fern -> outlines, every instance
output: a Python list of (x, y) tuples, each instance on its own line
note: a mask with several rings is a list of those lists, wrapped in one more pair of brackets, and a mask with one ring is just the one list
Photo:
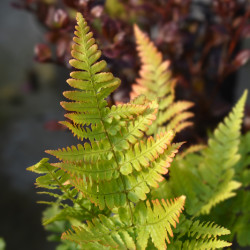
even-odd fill
[(206, 146), (202, 144), (195, 144), (197, 145), (193, 145), (188, 148), (180, 154), (181, 158), (183, 158), (187, 155), (193, 153), (198, 152), (205, 148)]
[(189, 231), (190, 236), (195, 239), (185, 241), (183, 244), (182, 248), (185, 249), (211, 249), (218, 248), (229, 247), (231, 244), (225, 241), (217, 239), (218, 236), (231, 234), (230, 233), (230, 231), (224, 228), (217, 225), (212, 225), (214, 224), (209, 222), (205, 223), (200, 223), (199, 221), (195, 221), (190, 228)]
[(228, 247), (232, 244), (225, 241), (217, 238), (219, 237), (231, 234), (230, 231), (213, 223), (209, 222), (201, 222), (198, 220), (192, 221), (182, 217), (180, 223), (180, 227), (174, 231), (176, 237), (175, 241), (169, 245), (169, 250), (176, 249), (190, 250), (195, 249), (216, 249), (226, 247)]
[(235, 172), (233, 166), (239, 161), (240, 157), (238, 153), (240, 140), (240, 132), (244, 109), (244, 105), (246, 101), (247, 94), (246, 90), (242, 97), (233, 109), (231, 113), (225, 118), (223, 123), (220, 123), (218, 127), (214, 132), (214, 136), (208, 140), (208, 147), (203, 151), (204, 161), (199, 167), (199, 173), (202, 177), (212, 188), (213, 193), (210, 198), (209, 202), (202, 207), (201, 212), (208, 213), (213, 206), (218, 203), (235, 195), (233, 191), (239, 188), (241, 184), (233, 179)]
[[(156, 160), (161, 161), (167, 161), (169, 152), (173, 157), (172, 151), (177, 152), (176, 147), (172, 146), (173, 150), (165, 150), (170, 144), (174, 134), (170, 132), (162, 134), (155, 140), (151, 137), (146, 140), (138, 140), (143, 134), (139, 132), (145, 132), (147, 128), (141, 120), (139, 123), (139, 117), (146, 118), (149, 124), (155, 118), (156, 104), (151, 103), (146, 106), (131, 104), (120, 105), (108, 108), (106, 99), (110, 93), (114, 91), (119, 85), (119, 80), (113, 77), (112, 73), (106, 72), (100, 72), (106, 65), (105, 61), (95, 62), (100, 58), (101, 53), (95, 44), (86, 22), (78, 16), (78, 25), (76, 29), (74, 40), (76, 44), (73, 45), (72, 56), (76, 58), (69, 63), (76, 68), (83, 70), (71, 73), (71, 79), (67, 81), (70, 85), (80, 90), (64, 92), (64, 96), (76, 102), (62, 102), (62, 106), (69, 112), (65, 116), (73, 121), (73, 125), (66, 122), (64, 124), (76, 132), (80, 129), (80, 134), (85, 130), (84, 126), (89, 125), (90, 129), (81, 139), (88, 139), (90, 143), (79, 144), (77, 147), (74, 146), (57, 150), (49, 150), (46, 152), (56, 157), (63, 162), (54, 165), (68, 172), (71, 176), (71, 184), (79, 190), (84, 196), (88, 198), (102, 209), (109, 207), (110, 209), (128, 204), (132, 201), (144, 200), (152, 185), (147, 179), (150, 172), (154, 171), (159, 174), (162, 170), (157, 168), (157, 165), (153, 164)], [(119, 134), (119, 139), (117, 142), (117, 134)], [(122, 148), (124, 151), (117, 151)]]
[[(101, 54), (84, 19), (81, 14), (77, 14), (77, 22), (72, 53), (73, 59), (70, 63), (77, 71), (72, 72), (68, 84), (77, 90), (64, 92), (64, 96), (71, 100), (60, 104), (69, 112), (65, 115), (70, 121), (60, 122), (68, 127), (76, 137), (83, 142), (78, 145), (56, 150), (47, 150), (46, 152), (56, 157), (59, 161), (55, 163), (49, 163), (47, 158), (42, 159), (39, 163), (27, 169), (42, 175), (36, 179), (36, 186), (50, 190), (42, 193), (55, 197), (55, 202), (44, 202), (51, 206), (44, 214), (43, 224), (50, 230), (58, 232), (63, 228), (62, 241), (59, 248), (72, 249), (75, 245), (69, 241), (76, 243), (76, 248), (87, 249), (165, 249), (172, 245), (194, 246), (198, 249), (217, 248), (231, 245), (216, 238), (221, 235), (228, 234), (229, 231), (210, 224), (193, 223), (192, 220), (184, 219), (181, 224), (191, 230), (175, 229), (176, 225), (183, 210), (186, 197), (180, 194), (179, 198), (167, 199), (150, 199), (152, 190), (158, 187), (182, 143), (172, 143), (175, 133), (171, 130), (159, 129), (160, 133), (145, 138), (145, 134), (152, 125), (157, 116), (158, 104), (154, 101), (147, 100), (144, 95), (137, 97), (126, 104), (108, 107), (106, 99), (119, 85), (120, 81), (107, 71), (106, 64), (103, 60), (99, 61)], [(60, 230), (54, 229), (59, 222)], [(53, 239), (57, 239), (57, 235), (52, 235)], [(176, 234), (176, 240), (171, 239)], [(199, 234), (195, 236), (199, 229)]]
[[(62, 170), (54, 166), (49, 163), (47, 158), (43, 158), (40, 162), (33, 166), (27, 169), (36, 173), (44, 174), (36, 179), (36, 186), (42, 188), (48, 189), (52, 191), (40, 192), (38, 194), (46, 194), (56, 199), (56, 202), (39, 202), (41, 203), (50, 204), (55, 207), (57, 207), (58, 212), (51, 217), (45, 216), (43, 220), (43, 225), (47, 225), (55, 221), (65, 220), (65, 217), (80, 221), (83, 220), (90, 219), (95, 216), (101, 213), (109, 215), (110, 213), (107, 209), (102, 211), (95, 207), (78, 192), (70, 183), (70, 176)], [(57, 189), (61, 191), (60, 195), (58, 192), (51, 192)], [(69, 205), (68, 202), (69, 200), (74, 206)]]
[(209, 238), (224, 235), (230, 234), (230, 231), (217, 225), (212, 225), (214, 224), (209, 222), (205, 223), (200, 223), (199, 221), (195, 221), (191, 227), (189, 232), (192, 237), (196, 236), (195, 237), (196, 239), (203, 238)]
[[(55, 197), (62, 208), (58, 214), (45, 221), (45, 224), (64, 218), (66, 215), (80, 222), (93, 218), (93, 224), (87, 230), (82, 223), (81, 229), (73, 228), (78, 232), (70, 237), (71, 233), (65, 233), (63, 238), (74, 240), (78, 242), (92, 242), (99, 235), (91, 236), (90, 228), (95, 232), (101, 230), (100, 225), (108, 232), (115, 230), (115, 238), (119, 237), (114, 242), (109, 237), (102, 245), (125, 247), (131, 237), (127, 231), (128, 227), (135, 228), (135, 223), (138, 219), (136, 202), (147, 200), (147, 193), (163, 179), (162, 174), (166, 173), (171, 162), (181, 144), (170, 144), (175, 134), (171, 131), (164, 132), (155, 137), (141, 138), (156, 117), (157, 107), (156, 102), (150, 102), (143, 98), (138, 98), (126, 104), (108, 107), (106, 99), (119, 85), (120, 81), (108, 72), (103, 72), (106, 68), (106, 62), (97, 60), (102, 56), (82, 15), (78, 14), (72, 55), (75, 59), (71, 60), (70, 64), (78, 70), (71, 73), (72, 78), (68, 80), (68, 84), (77, 90), (64, 92), (64, 96), (71, 100), (70, 102), (62, 102), (61, 104), (68, 112), (65, 116), (73, 122), (68, 121), (62, 122), (81, 140), (89, 141), (78, 145), (56, 150), (47, 150), (46, 152), (61, 160), (57, 163), (49, 164), (45, 158), (39, 163), (28, 169), (44, 175), (37, 179), (37, 185), (44, 188), (54, 189), (59, 188), (62, 192), (62, 196), (48, 191), (48, 194)], [(163, 246), (168, 231), (172, 236), (171, 225), (175, 226), (178, 217), (184, 206), (184, 198), (182, 197), (172, 203), (153, 201), (153, 212), (148, 201), (145, 217), (145, 221), (141, 222), (141, 227), (148, 228), (150, 236), (156, 245), (160, 242)], [(120, 225), (121, 230), (120, 237), (116, 235), (116, 224), (119, 218), (107, 218), (109, 214), (104, 211), (122, 207), (130, 214), (130, 223), (124, 228)], [(166, 234), (156, 236), (150, 230), (161, 226), (163, 222), (167, 225)], [(138, 240), (136, 244), (142, 245), (142, 232), (136, 228), (134, 238), (138, 234)], [(62, 202), (67, 198), (75, 204), (72, 208)], [(93, 208), (86, 200), (91, 201), (97, 208)], [(164, 217), (160, 216), (159, 211), (163, 212)], [(99, 239), (96, 244), (100, 245)]]
[(237, 190), (237, 196), (234, 197), (218, 205), (210, 211), (209, 217), (224, 226), (231, 229), (232, 233), (227, 239), (232, 240), (235, 238), (240, 246), (250, 246), (250, 232), (249, 228), (250, 218), (249, 213), (250, 215), (249, 203), (250, 205), (250, 194), (249, 190), (250, 182), (249, 168), (250, 158), (250, 134), (249, 132), (245, 135), (241, 136), (239, 151), (241, 158), (239, 162), (234, 166), (235, 172), (235, 179), (242, 184), (241, 188)]
[(163, 61), (162, 55), (144, 33), (136, 26), (134, 26), (134, 31), (136, 39), (137, 47), (142, 64), (140, 72), (140, 78), (138, 78), (132, 88), (131, 98), (143, 94), (151, 100), (156, 100), (159, 104), (159, 109), (156, 121), (149, 129), (148, 134), (154, 134), (159, 131), (172, 129), (176, 132), (179, 132), (185, 128), (193, 124), (189, 121), (185, 121), (194, 115), (186, 110), (193, 106), (193, 103), (186, 101), (182, 101), (174, 102), (175, 96), (175, 90), (176, 80), (172, 78), (169, 68), (169, 61)]

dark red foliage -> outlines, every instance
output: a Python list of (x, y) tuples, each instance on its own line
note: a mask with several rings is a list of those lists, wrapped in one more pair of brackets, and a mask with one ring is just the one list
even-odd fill
[(51, 50), (48, 45), (44, 44), (37, 44), (34, 49), (35, 59), (39, 62), (50, 62), (52, 57), (52, 53)]
[(44, 124), (44, 128), (47, 130), (52, 131), (67, 130), (67, 127), (63, 125), (62, 125), (55, 120), (50, 120), (52, 121), (49, 121)]
[[(136, 22), (143, 30), (147, 32), (166, 58), (171, 60), (173, 73), (179, 83), (177, 93), (179, 97), (191, 100), (196, 103), (196, 122), (204, 133), (206, 127), (216, 123), (218, 116), (224, 115), (225, 108), (234, 102), (235, 72), (250, 59), (250, 50), (239, 50), (242, 39), (250, 37), (250, 24), (249, 20), (250, 10), (250, 3), (245, 0), (224, 0), (202, 1), (180, 0), (165, 0), (143, 1), (130, 0), (116, 1), (122, 6), (117, 13), (112, 12), (107, 5), (108, 0), (64, 0), (60, 1), (54, 0), (15, 0), (15, 6), (32, 12), (46, 29), (45, 38), (46, 44), (40, 44), (35, 47), (36, 59), (40, 62), (52, 62), (62, 65), (69, 66), (68, 61), (70, 57), (71, 42), (75, 23), (73, 11), (80, 11), (89, 23), (95, 35), (112, 72), (122, 79), (122, 93), (118, 99), (127, 100), (130, 85), (138, 74), (139, 64), (135, 49), (132, 23)], [(222, 106), (220, 114), (213, 109), (218, 106)]]

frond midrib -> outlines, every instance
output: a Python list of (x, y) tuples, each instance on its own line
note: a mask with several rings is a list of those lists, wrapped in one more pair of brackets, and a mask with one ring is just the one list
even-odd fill
[[(106, 137), (109, 142), (111, 148), (110, 152), (111, 151), (114, 157), (117, 167), (118, 171), (120, 168), (120, 164), (119, 166), (118, 160), (115, 153), (114, 147), (108, 133), (103, 119), (102, 114), (97, 96), (97, 90), (96, 90), (94, 85), (93, 76), (94, 76), (91, 71), (89, 61), (87, 60), (86, 59), (88, 67), (88, 72), (90, 75), (90, 80), (92, 87), (93, 88), (95, 92), (95, 96), (98, 108), (98, 110), (102, 126), (103, 126), (106, 136)], [(126, 192), (126, 186), (125, 181), (122, 175), (119, 170), (119, 174), (120, 174), (118, 178), (120, 177), (122, 181), (123, 185), (123, 189), (125, 190), (126, 199), (127, 203), (129, 206), (131, 217), (131, 222), (133, 225), (133, 214), (129, 199), (128, 198), (128, 192)], [(86, 55), (86, 43), (83, 43), (85, 51), (84, 52), (85, 57)]]

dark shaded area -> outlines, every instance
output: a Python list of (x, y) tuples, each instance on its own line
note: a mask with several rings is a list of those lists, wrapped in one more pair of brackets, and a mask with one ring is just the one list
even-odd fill
[(34, 188), (29, 190), (29, 192), (24, 193), (15, 189), (11, 187), (10, 183), (11, 183), (10, 179), (2, 173), (0, 176), (1, 190), (5, 192), (1, 192), (1, 213), (3, 217), (1, 220), (0, 234), (4, 239), (7, 245), (7, 249), (24, 249), (31, 250), (35, 249), (39, 250), (50, 249), (54, 249), (53, 244), (48, 244), (45, 240), (46, 236), (45, 232), (41, 226), (41, 214), (44, 208), (45, 207), (33, 202), (38, 198), (34, 196), (35, 192)]

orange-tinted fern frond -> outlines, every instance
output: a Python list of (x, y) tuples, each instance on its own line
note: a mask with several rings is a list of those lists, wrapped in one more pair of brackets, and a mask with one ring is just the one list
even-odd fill
[(175, 132), (179, 132), (193, 123), (186, 120), (193, 116), (193, 113), (185, 111), (193, 106), (193, 103), (188, 101), (181, 101), (175, 102), (175, 89), (176, 81), (173, 77), (169, 68), (170, 62), (168, 61), (163, 61), (162, 55), (144, 33), (136, 26), (134, 26), (134, 31), (136, 39), (138, 53), (142, 64), (140, 72), (139, 71), (140, 78), (136, 79), (136, 84), (132, 85), (131, 99), (142, 94), (151, 100), (157, 100), (159, 107), (157, 118), (153, 126), (150, 127), (148, 134), (154, 134), (164, 129), (168, 130), (172, 128)]

